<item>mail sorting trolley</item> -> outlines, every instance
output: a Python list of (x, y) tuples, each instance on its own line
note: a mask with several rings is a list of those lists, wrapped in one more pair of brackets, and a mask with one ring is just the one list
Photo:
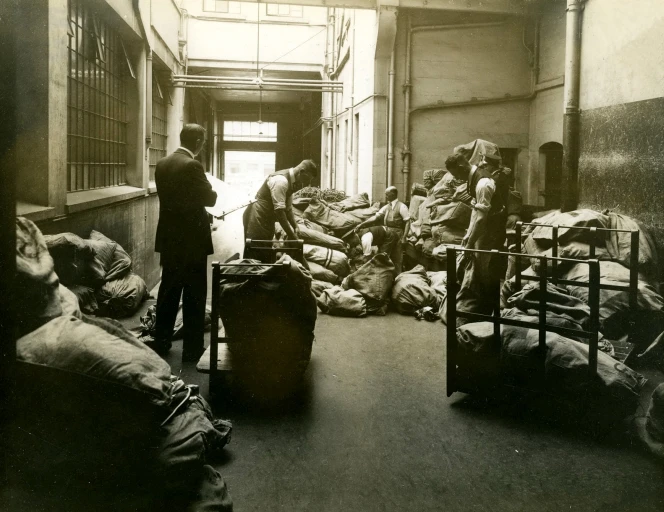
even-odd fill
[[(272, 281), (272, 282), (285, 280), (292, 262), (268, 263), (221, 263), (215, 260), (212, 265), (211, 335), (209, 347), (200, 360), (197, 366), (197, 371), (209, 374), (210, 393), (213, 393), (213, 383), (222, 369), (227, 371), (231, 370), (226, 360), (226, 350), (224, 350), (224, 357), (220, 358), (220, 344), (228, 344), (234, 341), (224, 334), (220, 336), (220, 288), (222, 280), (226, 282), (244, 282), (250, 280)], [(246, 239), (246, 247), (266, 252), (270, 261), (276, 261), (277, 253), (285, 253), (297, 260), (303, 260), (303, 240), (282, 241), (268, 240), (254, 240)], [(275, 271), (268, 274), (259, 274), (251, 271), (257, 268), (275, 267)], [(231, 272), (225, 272), (221, 269), (233, 270)]]
[[(474, 322), (489, 322), (493, 324), (494, 346), (497, 352), (493, 354), (499, 360), (502, 343), (501, 334), (501, 325), (521, 327), (537, 330), (539, 335), (539, 367), (541, 371), (534, 380), (543, 383), (545, 374), (545, 365), (547, 349), (546, 344), (547, 332), (553, 332), (567, 337), (571, 336), (588, 340), (589, 349), (588, 364), (588, 377), (591, 381), (597, 375), (598, 344), (599, 336), (599, 297), (600, 285), (599, 262), (595, 260), (582, 260), (526, 255), (519, 253), (480, 250), (449, 247), (447, 251), (447, 291), (448, 295), (447, 306), (447, 396), (457, 391), (468, 393), (487, 391), (480, 385), (476, 385), (480, 376), (470, 375), (460, 362), (456, 324), (457, 317)], [(457, 257), (458, 253), (473, 254), (485, 254), (494, 257), (538, 258), (540, 262), (540, 275), (535, 278), (540, 285), (538, 321), (534, 322), (501, 317), (500, 302), (500, 288), (498, 284), (492, 292), (493, 304), (491, 315), (457, 310), (456, 301), (459, 285), (457, 281)], [(566, 328), (547, 324), (547, 283), (551, 281), (551, 277), (547, 275), (547, 261), (566, 262), (576, 264), (581, 263), (589, 265), (589, 282), (575, 282), (576, 286), (589, 287), (589, 297), (590, 317), (588, 330)]]
[[(550, 280), (552, 284), (578, 286), (578, 282), (558, 278), (558, 262), (557, 257), (559, 253), (559, 230), (588, 231), (589, 253), (589, 259), (595, 259), (598, 244), (604, 244), (609, 236), (620, 236), (629, 235), (630, 242), (629, 284), (601, 284), (600, 288), (604, 290), (623, 291), (628, 293), (628, 300), (630, 316), (628, 320), (629, 326), (627, 340), (627, 344), (619, 344), (615, 347), (621, 361), (625, 361), (629, 356), (633, 347), (632, 336), (634, 332), (636, 323), (635, 319), (638, 305), (639, 263), (639, 240), (640, 234), (639, 230), (628, 230), (579, 226), (572, 226), (545, 224), (517, 222), (516, 227), (516, 252), (521, 252), (521, 243), (524, 226), (551, 228), (551, 234), (552, 270)], [(522, 274), (520, 265), (516, 265), (515, 285), (520, 290), (522, 280), (538, 280), (538, 276), (531, 276)]]

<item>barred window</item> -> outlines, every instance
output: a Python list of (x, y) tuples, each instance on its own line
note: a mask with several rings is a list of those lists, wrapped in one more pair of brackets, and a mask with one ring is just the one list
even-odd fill
[(121, 185), (126, 184), (127, 152), (127, 75), (134, 75), (120, 36), (95, 13), (86, 0), (69, 0), (68, 61), (68, 145), (67, 149), (68, 177), (67, 188), (69, 192)]
[(152, 88), (152, 140), (149, 152), (150, 163), (149, 164), (149, 180), (154, 182), (156, 165), (159, 160), (166, 156), (167, 148), (167, 110), (168, 92), (160, 83), (157, 78), (153, 75)]

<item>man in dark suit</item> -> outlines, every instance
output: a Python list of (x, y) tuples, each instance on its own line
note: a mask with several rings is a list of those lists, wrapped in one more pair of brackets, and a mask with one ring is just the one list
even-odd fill
[(157, 163), (155, 174), (156, 187), (160, 202), (160, 210), (156, 236), (155, 251), (161, 254), (162, 277), (157, 300), (157, 314), (155, 330), (155, 350), (162, 354), (169, 350), (181, 295), (183, 304), (183, 361), (196, 361), (204, 351), (204, 324), (207, 289), (207, 256), (213, 253), (213, 249), (209, 221), (205, 206), (214, 206), (217, 197), (205, 175), (203, 167), (195, 158), (205, 144), (205, 128), (196, 124), (185, 124), (180, 134), (181, 147)]

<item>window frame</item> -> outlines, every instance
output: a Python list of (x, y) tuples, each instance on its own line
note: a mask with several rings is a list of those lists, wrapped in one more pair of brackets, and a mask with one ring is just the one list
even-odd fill
[[(203, 0), (202, 4), (202, 8), (203, 12), (209, 13), (226, 14), (241, 14), (241, 2), (230, 0)], [(219, 9), (219, 4), (225, 4), (225, 8)], [(210, 8), (210, 4), (214, 4), (214, 8)]]
[(152, 93), (151, 97), (152, 105), (152, 130), (150, 147), (148, 148), (149, 156), (149, 171), (148, 182), (154, 182), (154, 176), (156, 165), (159, 160), (167, 155), (168, 147), (168, 99), (170, 96), (167, 89), (163, 88), (160, 82), (159, 72), (153, 72), (152, 81)]
[[(282, 17), (297, 18), (302, 18), (304, 9), (301, 5), (288, 4), (284, 4), (266, 3), (266, 16)], [(281, 12), (283, 8), (288, 8), (287, 12)]]
[(130, 95), (129, 78), (133, 70), (120, 34), (111, 24), (106, 22), (83, 0), (69, 0), (67, 15), (69, 29), (67, 41), (67, 172), (66, 191), (70, 193), (127, 185), (129, 165), (128, 112)]

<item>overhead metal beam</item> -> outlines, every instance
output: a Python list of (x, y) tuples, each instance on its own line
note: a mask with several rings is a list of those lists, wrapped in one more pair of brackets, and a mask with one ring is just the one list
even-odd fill
[[(376, 9), (377, 4), (376, 0), (302, 0), (296, 0), (294, 4), (298, 5), (309, 6), (346, 8), (361, 9)], [(289, 1), (285, 0), (278, 0), (274, 2), (270, 1), (270, 3), (285, 4), (293, 4), (293, 0)], [(257, 0), (240, 0), (249, 3), (257, 3)]]
[[(499, 13), (517, 15), (527, 14), (527, 4), (532, 3), (525, 0), (387, 0), (383, 1), (379, 0), (297, 0), (297, 5), (312, 6), (376, 10), (380, 5), (389, 5), (394, 7), (403, 8), (438, 10), (446, 10), (466, 12)], [(270, 0), (271, 3), (284, 4), (292, 4), (293, 0)], [(241, 0), (251, 3), (256, 3), (256, 0)]]
[(399, 0), (399, 8), (406, 8), (455, 11), (464, 12), (493, 13), (498, 13), (516, 15), (523, 15), (527, 14), (528, 10), (526, 6), (527, 2), (523, 0)]
[(251, 91), (289, 91), (312, 92), (343, 92), (343, 82), (327, 80), (289, 79), (264, 78), (260, 77), (231, 77), (203, 75), (172, 75), (172, 81), (173, 87), (207, 89), (217, 89)]

